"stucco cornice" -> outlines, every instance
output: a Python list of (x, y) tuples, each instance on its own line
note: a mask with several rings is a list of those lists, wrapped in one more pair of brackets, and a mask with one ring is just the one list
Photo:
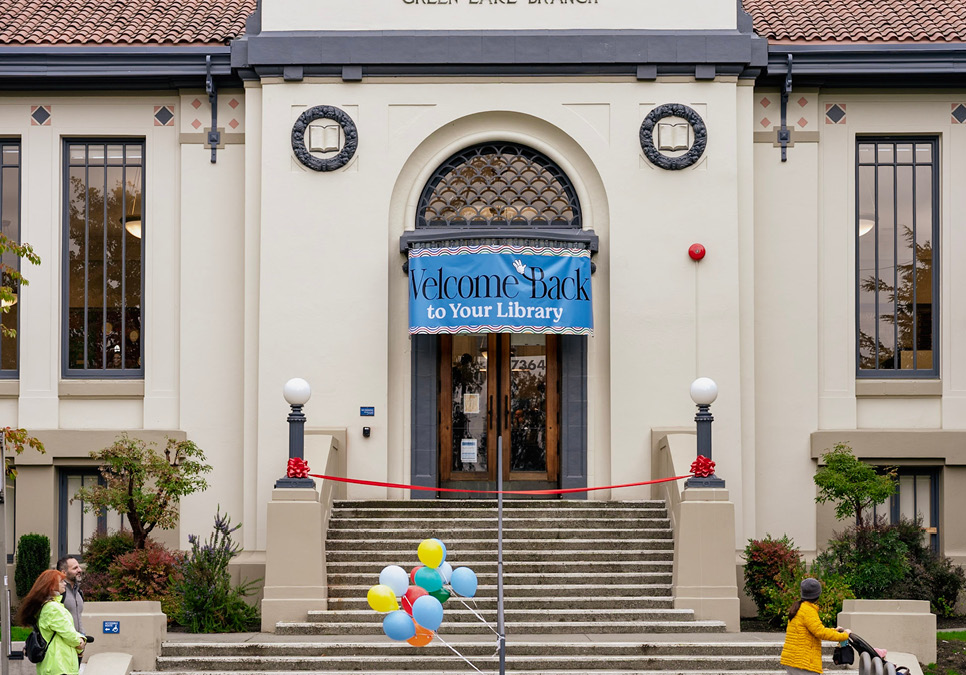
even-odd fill
[(966, 85), (966, 43), (923, 44), (871, 43), (825, 44), (781, 44), (771, 43), (768, 47), (768, 65), (759, 78), (759, 84), (780, 86), (784, 80), (787, 68), (787, 55), (793, 55), (793, 74), (795, 86), (833, 86), (866, 87), (896, 86), (961, 87)]
[(12, 46), (0, 46), (0, 85), (5, 89), (89, 89), (172, 88), (204, 86), (206, 75), (206, 57), (211, 55), (212, 75), (216, 77), (220, 86), (241, 86), (241, 81), (231, 68), (230, 47), (219, 45), (192, 46), (188, 47), (154, 46), (122, 47)]

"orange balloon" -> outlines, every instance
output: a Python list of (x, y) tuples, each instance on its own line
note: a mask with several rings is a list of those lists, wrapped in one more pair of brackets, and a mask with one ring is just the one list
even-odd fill
[(427, 645), (433, 640), (434, 633), (424, 628), (418, 624), (415, 624), (416, 634), (414, 637), (407, 640), (408, 644), (419, 647)]

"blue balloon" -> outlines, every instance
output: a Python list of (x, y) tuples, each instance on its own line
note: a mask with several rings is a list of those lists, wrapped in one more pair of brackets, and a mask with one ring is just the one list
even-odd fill
[(433, 538), (433, 541), (435, 541), (439, 544), (442, 549), (443, 553), (442, 561), (446, 561), (447, 551), (445, 544), (438, 538)]
[(443, 606), (437, 599), (429, 595), (418, 597), (412, 607), (413, 610), (412, 617), (419, 625), (428, 630), (432, 631), (436, 631), (441, 624), (443, 616)]
[(393, 640), (404, 641), (414, 637), (416, 633), (415, 626), (412, 618), (403, 610), (397, 610), (389, 613), (383, 618), (383, 629), (386, 635)]
[(459, 567), (453, 570), (450, 581), (451, 586), (458, 595), (469, 598), (474, 597), (478, 586), (478, 581), (476, 575), (470, 568), (464, 567)]

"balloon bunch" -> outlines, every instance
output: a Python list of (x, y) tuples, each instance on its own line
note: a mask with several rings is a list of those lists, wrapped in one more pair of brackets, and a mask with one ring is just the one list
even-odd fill
[(464, 567), (453, 568), (445, 561), (447, 553), (445, 544), (438, 539), (426, 539), (418, 545), (417, 556), (422, 564), (412, 569), (409, 574), (399, 565), (386, 566), (380, 574), (379, 583), (368, 590), (367, 603), (377, 612), (387, 613), (383, 620), (383, 630), (389, 638), (416, 646), (424, 646), (431, 642), (443, 620), (443, 605), (453, 594), (471, 599), (476, 593), (478, 581), (476, 575), (470, 568)]

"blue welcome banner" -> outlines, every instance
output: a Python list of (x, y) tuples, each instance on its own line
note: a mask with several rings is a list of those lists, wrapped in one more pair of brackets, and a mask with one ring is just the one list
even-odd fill
[(446, 334), (484, 332), (590, 334), (594, 331), (591, 292), (590, 250), (574, 249), (489, 245), (428, 249), (411, 249), (409, 253), (409, 300), (410, 334)]

